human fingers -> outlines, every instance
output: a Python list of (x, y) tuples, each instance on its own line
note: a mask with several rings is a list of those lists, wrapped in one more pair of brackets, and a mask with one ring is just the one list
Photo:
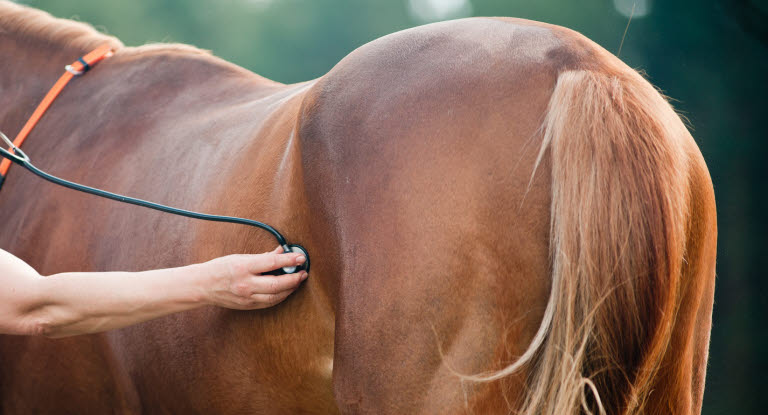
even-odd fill
[(284, 252), (284, 250), (282, 246), (278, 245), (273, 251), (269, 252), (264, 252), (267, 254), (271, 253), (274, 254), (280, 254)]
[(307, 278), (307, 274), (304, 270), (297, 273), (275, 276), (267, 276), (269, 275), (251, 277), (251, 294), (272, 294), (296, 288)]
[(257, 308), (265, 308), (273, 306), (283, 301), (291, 294), (295, 291), (295, 288), (286, 290), (276, 293), (268, 294), (263, 294), (261, 293), (252, 295), (249, 300), (250, 302), (250, 307)]
[(247, 268), (252, 274), (258, 274), (271, 271), (279, 268), (302, 265), (307, 259), (301, 253), (283, 253), (279, 254), (274, 252), (270, 252), (272, 253), (254, 255), (250, 258)]

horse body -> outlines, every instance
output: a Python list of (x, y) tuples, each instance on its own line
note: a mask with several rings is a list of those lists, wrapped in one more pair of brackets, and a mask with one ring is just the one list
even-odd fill
[[(321, 79), (296, 85), (277, 84), (191, 48), (172, 46), (117, 47), (115, 55), (70, 84), (33, 132), (24, 148), (36, 165), (62, 177), (120, 193), (198, 211), (247, 217), (267, 222), (310, 251), (313, 266), (307, 283), (285, 302), (271, 309), (249, 312), (203, 308), (103, 334), (56, 340), (36, 337), (0, 337), (0, 391), (3, 413), (337, 413), (505, 413), (526, 403), (527, 384), (538, 369), (534, 364), (494, 382), (472, 382), (457, 376), (501, 369), (524, 353), (542, 325), (552, 289), (552, 180), (559, 158), (540, 153), (542, 124), (553, 108), (553, 89), (565, 70), (625, 71), (601, 48), (567, 29), (521, 20), (469, 19), (426, 26), (387, 36), (357, 49)], [(86, 196), (55, 187), (14, 167), (0, 195), (0, 245), (30, 263), (44, 275), (73, 270), (136, 270), (184, 265), (231, 253), (269, 251), (275, 243), (262, 231), (233, 225), (198, 222)], [(696, 145), (683, 139), (692, 210), (687, 220), (688, 255), (699, 264), (683, 272), (692, 286), (674, 299), (683, 327), (666, 338), (672, 350), (658, 355), (674, 361), (652, 382), (667, 394), (649, 412), (665, 406), (677, 414), (699, 411), (710, 323), (714, 248), (711, 185)], [(106, 39), (90, 32), (87, 39), (67, 45), (11, 32), (0, 36), (0, 53), (4, 56), (3, 101), (0, 124), (6, 133), (17, 131), (60, 70), (59, 62), (67, 63)]]
[[(261, 79), (241, 69), (191, 49), (157, 47), (134, 51), (121, 50), (103, 66), (72, 82), (37, 127), (26, 146), (38, 164), (57, 174), (95, 186), (200, 211), (221, 212), (266, 220), (288, 235), (308, 227), (298, 188), (298, 143), (293, 132), (302, 95), (312, 84), (286, 86)], [(305, 300), (286, 303), (282, 312), (244, 313), (208, 308), (101, 335), (55, 341), (42, 338), (3, 338), (3, 401), (7, 412), (108, 412), (121, 407), (131, 410), (184, 412), (191, 410), (219, 413), (235, 410), (292, 412), (306, 406), (325, 413), (333, 402), (330, 388), (333, 324), (333, 314), (319, 276), (315, 288), (297, 295)], [(20, 170), (13, 169), (3, 193), (7, 198), (2, 210), (12, 225), (3, 228), (2, 244), (31, 263), (44, 275), (71, 270), (138, 270), (182, 265), (236, 252), (258, 252), (270, 249), (275, 242), (260, 230), (194, 221), (115, 204), (47, 186)], [(38, 350), (27, 359), (9, 359), (14, 350)], [(24, 118), (5, 116), (2, 124), (14, 129)], [(235, 382), (222, 384), (215, 371), (227, 371)], [(284, 390), (303, 390), (306, 401), (288, 394)], [(75, 389), (51, 387), (62, 382), (79, 385)], [(24, 107), (29, 108), (38, 97), (25, 97)], [(28, 399), (29, 393), (46, 395), (46, 400)], [(70, 49), (59, 54), (78, 56), (83, 51)]]

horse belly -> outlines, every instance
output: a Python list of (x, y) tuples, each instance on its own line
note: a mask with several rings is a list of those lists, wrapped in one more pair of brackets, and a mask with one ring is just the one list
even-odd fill
[(138, 401), (131, 394), (131, 388), (126, 388), (126, 378), (108, 351), (103, 336), (81, 336), (76, 338), (53, 340), (40, 337), (0, 336), (0, 414), (71, 414), (94, 413), (139, 413)]
[(299, 292), (281, 305), (282, 309), (250, 312), (239, 312), (213, 308), (199, 309), (135, 326), (102, 334), (54, 340), (40, 337), (0, 336), (0, 394), (3, 414), (42, 413), (238, 413), (261, 414), (286, 413), (336, 413), (331, 384), (333, 358), (328, 346), (332, 339), (301, 316), (307, 314), (306, 304), (312, 302), (310, 292)]
[(141, 397), (144, 413), (239, 413), (262, 414), (285, 413), (336, 413), (331, 384), (332, 360), (332, 339), (321, 323), (301, 317), (309, 315), (313, 303), (311, 290), (303, 290), (273, 309), (248, 312), (233, 311), (216, 308), (200, 309), (109, 333), (116, 359), (124, 364), (137, 396)]

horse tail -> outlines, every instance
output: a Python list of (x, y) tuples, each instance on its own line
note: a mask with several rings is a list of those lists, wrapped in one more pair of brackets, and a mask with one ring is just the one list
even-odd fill
[(681, 290), (681, 271), (685, 246), (688, 199), (687, 154), (684, 146), (687, 129), (667, 101), (639, 74), (627, 68), (606, 73), (587, 70), (570, 70), (559, 73), (543, 125), (543, 141), (536, 167), (549, 155), (551, 162), (551, 209), (550, 252), (552, 264), (552, 289), (541, 327), (527, 351), (512, 365), (483, 379), (497, 379), (528, 366), (528, 389), (522, 414), (642, 413), (653, 388), (654, 379), (669, 348)]
[(641, 76), (628, 69), (610, 74), (582, 70), (561, 72), (555, 86), (544, 123), (544, 136), (539, 162), (548, 150), (551, 160), (551, 234), (552, 282), (547, 339), (542, 343), (536, 363), (531, 372), (531, 384), (526, 405), (528, 412), (540, 414), (575, 414), (583, 412), (640, 413), (652, 391), (652, 382), (670, 343), (679, 299), (682, 263), (686, 240), (687, 184), (687, 157), (683, 144), (685, 127), (667, 101)]

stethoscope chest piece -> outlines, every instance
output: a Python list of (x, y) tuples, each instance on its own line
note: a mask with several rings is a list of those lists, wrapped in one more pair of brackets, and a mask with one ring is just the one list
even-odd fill
[(287, 274), (291, 274), (302, 270), (308, 272), (310, 267), (310, 259), (307, 250), (302, 246), (297, 244), (293, 244), (288, 246), (291, 252), (296, 253), (302, 254), (306, 259), (304, 263), (300, 266), (284, 267), (282, 269), (283, 272)]

